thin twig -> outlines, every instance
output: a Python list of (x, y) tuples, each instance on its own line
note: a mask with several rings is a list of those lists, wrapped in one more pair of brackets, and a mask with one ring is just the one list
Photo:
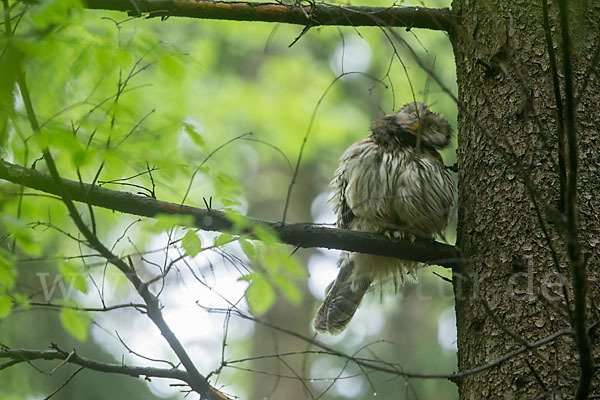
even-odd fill
[(50, 399), (66, 386), (73, 378), (83, 370), (85, 369), (84, 367), (80, 367), (67, 379), (56, 390), (43, 399), (44, 400), (48, 400)]
[(41, 307), (61, 309), (70, 309), (79, 311), (92, 312), (105, 312), (119, 309), (130, 308), (144, 310), (148, 307), (144, 304), (140, 303), (133, 303), (119, 304), (110, 306), (100, 307), (93, 307), (71, 306), (67, 304), (44, 303), (40, 302), (30, 302), (29, 305), (36, 307)]
[(384, 82), (377, 78), (362, 72), (344, 72), (335, 77), (325, 90), (317, 102), (311, 115), (307, 129), (302, 141), (293, 174), (288, 189), (284, 206), (283, 214), (281, 223), (285, 224), (290, 201), (293, 187), (296, 182), (305, 147), (311, 132), (317, 112), (319, 109), (322, 102), (329, 91), (333, 87), (337, 81), (346, 76), (356, 74), (365, 76), (375, 81), (381, 83), (384, 87), (388, 87)]
[(372, 370), (389, 373), (398, 376), (420, 379), (445, 379), (454, 380), (486, 370), (498, 366), (524, 352), (550, 343), (563, 336), (569, 335), (573, 335), (572, 329), (564, 329), (538, 340), (519, 347), (516, 349), (488, 363), (466, 370), (450, 374), (424, 374), (401, 371), (394, 367), (397, 364), (385, 362), (374, 362), (373, 360), (350, 356), (320, 342), (312, 338), (304, 336), (296, 331), (279, 326), (268, 321), (245, 314), (238, 310), (201, 307), (210, 312), (217, 312), (224, 313), (228, 312), (243, 319), (250, 320), (272, 328), (311, 344), (327, 352), (331, 355), (340, 357), (345, 359), (349, 359), (355, 363)]

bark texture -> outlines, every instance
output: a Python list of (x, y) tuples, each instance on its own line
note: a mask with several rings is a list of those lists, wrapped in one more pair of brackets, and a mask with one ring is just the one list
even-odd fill
[(337, 5), (318, 3), (307, 3), (300, 6), (293, 4), (286, 5), (282, 2), (211, 1), (195, 0), (84, 0), (84, 6), (91, 9), (100, 9), (125, 11), (133, 16), (160, 17), (164, 19), (171, 17), (186, 17), (191, 18), (283, 23), (311, 26), (329, 25), (340, 26), (397, 26), (438, 30), (449, 30), (456, 23), (448, 9), (432, 9), (424, 7), (380, 7)]
[[(570, 271), (566, 260), (563, 230), (552, 209), (559, 207), (560, 198), (558, 166), (556, 103), (554, 95), (548, 50), (545, 42), (541, 3), (506, 0), (491, 2), (456, 0), (453, 5), (454, 12), (461, 17), (461, 27), (451, 34), (456, 58), (459, 95), (459, 201), (458, 244), (467, 260), (463, 276), (454, 277), (458, 334), (459, 370), (466, 370), (492, 361), (525, 343), (530, 343), (570, 326), (557, 271), (564, 277), (567, 287), (571, 287)], [(598, 286), (600, 245), (598, 156), (600, 109), (600, 85), (594, 75), (583, 85), (600, 43), (600, 8), (592, 2), (577, 2), (579, 6), (570, 10), (576, 95), (582, 97), (576, 109), (580, 167), (578, 198), (580, 228), (579, 234), (588, 270), (588, 320), (591, 325), (599, 320), (596, 303), (600, 300)], [(501, 365), (461, 379), (459, 385), (460, 399), (502, 398), (507, 399), (542, 398), (572, 398), (579, 378), (578, 354), (572, 337), (566, 335), (545, 346), (525, 352)], [(556, 5), (549, 1), (549, 16), (561, 83), (564, 88), (560, 50), (560, 30)], [(559, 256), (560, 265), (555, 268), (549, 242), (541, 229), (543, 223)], [(591, 393), (599, 396), (600, 390), (594, 378)], [(539, 207), (541, 218), (537, 216), (532, 194)], [(572, 307), (574, 293), (568, 289)], [(531, 190), (527, 188), (526, 179), (531, 181)], [(592, 334), (592, 345), (599, 342)]]

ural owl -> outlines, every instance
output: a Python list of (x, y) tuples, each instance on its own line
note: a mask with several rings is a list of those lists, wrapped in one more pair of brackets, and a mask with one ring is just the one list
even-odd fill
[[(331, 197), (337, 217), (337, 224), (339, 228), (378, 233), (402, 232), (415, 236), (432, 238), (446, 227), (449, 215), (454, 204), (454, 183), (437, 150), (445, 147), (449, 144), (452, 134), (451, 126), (443, 116), (432, 112), (422, 103), (414, 102), (406, 105), (396, 113), (378, 118), (372, 125), (370, 136), (351, 145), (342, 156), (331, 185), (334, 189)], [(362, 298), (374, 280), (390, 277), (403, 279), (404, 275), (414, 271), (418, 263), (393, 258), (343, 251), (338, 261), (339, 271), (337, 278), (327, 287), (326, 296), (313, 322), (314, 329), (319, 332), (340, 333), (347, 325), (359, 306)]]

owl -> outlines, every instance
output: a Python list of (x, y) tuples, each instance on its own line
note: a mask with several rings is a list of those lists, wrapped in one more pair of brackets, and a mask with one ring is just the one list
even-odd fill
[[(371, 126), (371, 135), (351, 145), (342, 156), (331, 185), (334, 190), (330, 199), (333, 203), (339, 228), (392, 235), (432, 238), (446, 227), (455, 200), (455, 185), (437, 150), (445, 148), (450, 142), (452, 135), (451, 126), (444, 117), (429, 110), (423, 103), (413, 102), (406, 105), (396, 113), (378, 118)], [(405, 275), (414, 271), (417, 266), (415, 262), (380, 256), (349, 252), (342, 252), (338, 261), (339, 271), (337, 278), (328, 286), (323, 304), (319, 308), (312, 325), (317, 332), (339, 333), (346, 327), (358, 308), (364, 295), (374, 281), (392, 278), (393, 282), (403, 281)]]

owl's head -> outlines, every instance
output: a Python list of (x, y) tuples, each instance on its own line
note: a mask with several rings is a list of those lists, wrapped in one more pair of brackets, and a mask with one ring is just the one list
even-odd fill
[(385, 129), (387, 134), (391, 134), (399, 137), (405, 140), (407, 135), (414, 138), (415, 142), (419, 141), (424, 144), (437, 149), (442, 149), (448, 145), (452, 136), (452, 129), (448, 121), (442, 116), (429, 110), (426, 105), (420, 102), (411, 102), (402, 107), (397, 113), (385, 116), (379, 124), (376, 122), (375, 127), (379, 125)]

